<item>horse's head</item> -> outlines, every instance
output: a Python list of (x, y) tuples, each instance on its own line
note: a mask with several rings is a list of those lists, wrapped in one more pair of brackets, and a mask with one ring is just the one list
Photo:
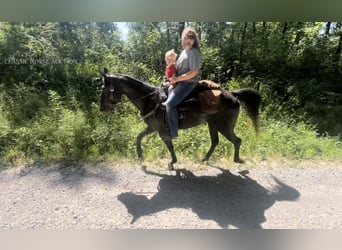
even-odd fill
[(116, 106), (120, 104), (121, 104), (121, 98), (123, 94), (123, 92), (119, 83), (120, 77), (120, 76), (113, 75), (109, 74), (107, 69), (105, 69), (103, 74), (102, 72), (102, 92), (100, 106), (100, 110), (104, 112), (108, 112), (113, 111)]

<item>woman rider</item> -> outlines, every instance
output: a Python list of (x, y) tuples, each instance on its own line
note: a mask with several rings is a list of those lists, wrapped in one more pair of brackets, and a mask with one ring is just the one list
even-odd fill
[(198, 36), (195, 30), (189, 27), (188, 27), (183, 30), (181, 39), (183, 50), (180, 55), (177, 61), (177, 73), (175, 77), (169, 79), (172, 85), (177, 85), (171, 93), (166, 102), (167, 123), (168, 121), (170, 139), (175, 139), (178, 135), (178, 118), (177, 105), (184, 100), (185, 97), (193, 90), (197, 83), (199, 79), (199, 74), (202, 62), (200, 49), (199, 44)]

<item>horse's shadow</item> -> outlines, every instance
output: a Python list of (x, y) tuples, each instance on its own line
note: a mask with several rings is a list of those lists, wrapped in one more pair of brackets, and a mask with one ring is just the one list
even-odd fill
[(131, 224), (141, 217), (172, 208), (182, 208), (191, 209), (201, 219), (214, 220), (223, 228), (227, 228), (231, 225), (238, 228), (262, 228), (261, 224), (266, 221), (264, 213), (269, 208), (277, 201), (292, 201), (297, 199), (300, 195), (298, 191), (280, 181), (276, 177), (272, 176), (274, 183), (272, 190), (268, 190), (259, 184), (254, 180), (247, 176), (248, 171), (243, 171), (236, 175), (225, 169), (218, 168), (221, 172), (215, 176), (196, 176), (190, 171), (183, 169), (178, 170), (175, 176), (157, 173), (144, 169), (146, 174), (161, 176), (158, 187), (158, 191), (153, 197), (149, 198), (143, 195), (138, 195), (131, 192), (122, 193), (118, 196), (118, 200), (122, 202), (126, 207), (129, 213), (133, 216)]

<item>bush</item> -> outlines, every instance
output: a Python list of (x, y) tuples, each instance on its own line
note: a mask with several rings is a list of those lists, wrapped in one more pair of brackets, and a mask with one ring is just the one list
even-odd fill
[[(1, 156), (4, 160), (8, 160), (15, 156), (27, 161), (40, 159), (51, 160), (70, 159), (80, 161), (96, 161), (100, 159), (121, 159), (126, 158), (130, 160), (137, 160), (136, 149), (136, 137), (146, 126), (144, 122), (138, 119), (139, 113), (127, 99), (123, 96), (123, 106), (112, 114), (101, 113), (97, 103), (90, 104), (88, 110), (82, 110), (80, 103), (71, 95), (67, 95), (65, 99), (56, 92), (51, 90), (47, 92), (47, 97), (41, 98), (35, 93), (23, 86), (22, 91), (28, 91), (26, 101), (15, 102), (16, 97), (12, 98), (12, 103), (5, 108), (5, 101), (4, 94), (0, 95), (0, 140)], [(277, 118), (273, 118), (265, 111), (261, 112), (260, 118), (261, 122), (260, 135), (256, 136), (251, 120), (247, 116), (243, 108), (241, 110), (235, 131), (242, 140), (241, 151), (241, 158), (256, 157), (267, 159), (276, 157), (294, 159), (341, 159), (342, 151), (341, 141), (333, 137), (319, 135), (314, 127), (304, 122), (299, 122), (292, 117), (278, 114)], [(204, 124), (194, 128), (180, 131), (180, 137), (174, 141), (176, 154), (180, 157), (196, 160), (204, 156), (210, 147), (210, 138), (207, 125)], [(164, 157), (169, 159), (169, 152), (157, 133), (144, 137), (142, 144), (145, 158), (149, 160), (159, 159)], [(224, 158), (232, 160), (234, 151), (233, 144), (220, 135), (220, 142), (211, 158)], [(22, 108), (23, 103), (40, 103), (35, 111), (28, 115), (26, 106)], [(234, 79), (230, 82), (232, 89), (240, 88), (240, 80)]]

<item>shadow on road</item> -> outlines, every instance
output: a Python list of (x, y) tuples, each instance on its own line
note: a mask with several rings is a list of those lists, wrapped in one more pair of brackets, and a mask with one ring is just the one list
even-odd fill
[(231, 225), (240, 228), (262, 228), (261, 225), (265, 220), (265, 211), (278, 201), (295, 201), (301, 194), (295, 189), (283, 183), (272, 175), (274, 183), (272, 190), (266, 189), (248, 176), (248, 171), (243, 171), (236, 175), (225, 169), (219, 168), (220, 172), (215, 176), (196, 176), (191, 172), (185, 169), (178, 170), (175, 176), (148, 171), (145, 167), (144, 172), (149, 175), (155, 175), (161, 177), (158, 187), (158, 191), (154, 196), (150, 198), (130, 192), (123, 193), (118, 196), (118, 200), (122, 202), (126, 207), (129, 213), (133, 216), (132, 223), (139, 219), (140, 217), (153, 214), (161, 211), (173, 208), (183, 208), (190, 209), (197, 214), (200, 219), (207, 220), (214, 220), (223, 228), (227, 228)]
[(37, 161), (28, 166), (21, 170), (19, 175), (23, 177), (26, 176), (35, 176), (33, 175), (42, 176), (50, 176), (50, 181), (55, 185), (64, 185), (72, 187), (79, 187), (84, 180), (91, 179), (98, 180), (107, 183), (114, 183), (116, 180), (115, 171), (108, 168), (97, 168), (79, 163), (71, 161), (64, 161), (58, 162), (51, 164), (46, 163)]

